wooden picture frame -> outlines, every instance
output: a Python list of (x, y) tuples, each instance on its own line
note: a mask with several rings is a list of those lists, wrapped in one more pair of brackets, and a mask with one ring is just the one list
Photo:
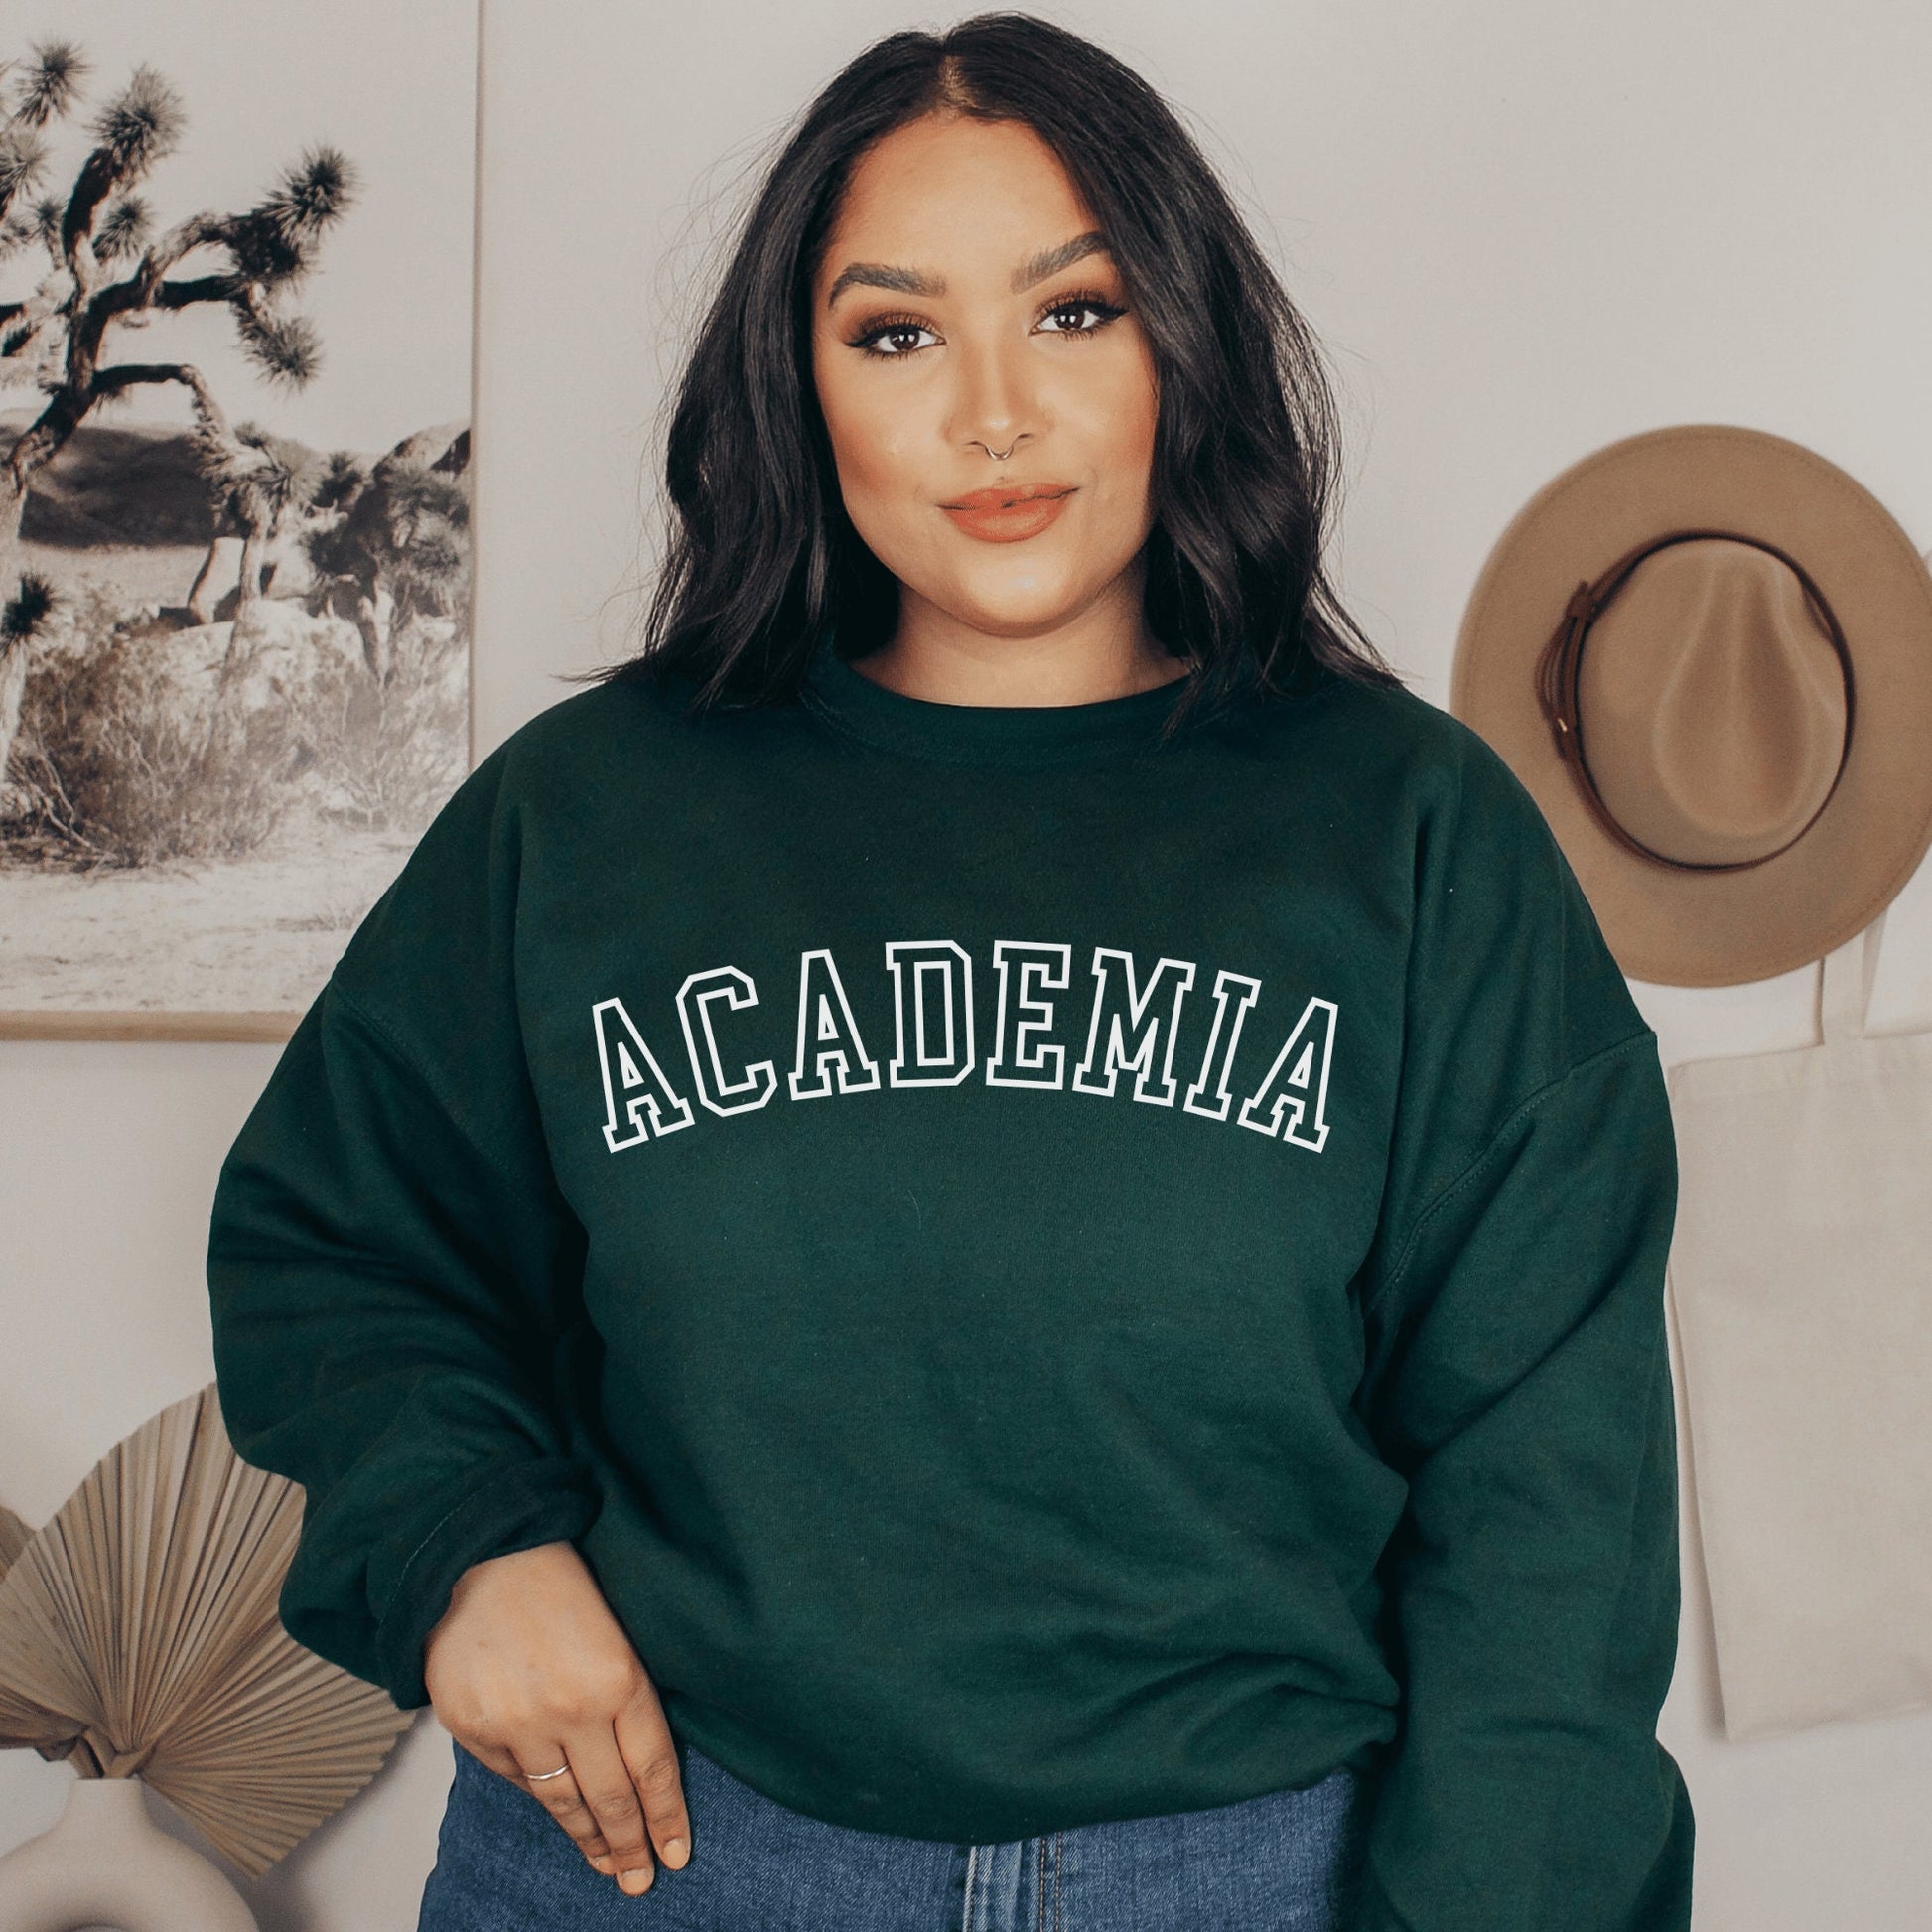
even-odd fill
[[(176, 8), (153, 17), (64, 9), (58, 33), (11, 27), (0, 43), (0, 141), (39, 164), (0, 172), (0, 1037), (286, 1040), (354, 930), (471, 765), (471, 480), (478, 21), (475, 0), (431, 0), (410, 11), (356, 6), (354, 64), (313, 58), (314, 20), (291, 11)], [(233, 74), (257, 91), (238, 112)]]

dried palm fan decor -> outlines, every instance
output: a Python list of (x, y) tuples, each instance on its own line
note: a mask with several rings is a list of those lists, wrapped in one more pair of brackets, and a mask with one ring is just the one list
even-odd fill
[[(33, 1534), (10, 1512), (0, 1512), (0, 1748), (30, 1746), (49, 1758), (67, 1757), (84, 1781), (139, 1780), (161, 1793), (246, 1874), (257, 1877), (364, 1786), (412, 1719), (383, 1692), (297, 1645), (280, 1624), (276, 1600), (301, 1529), (301, 1486), (242, 1462), (232, 1451), (212, 1383), (150, 1419), (105, 1455), (48, 1524)], [(93, 1919), (15, 1918), (8, 1902), (30, 1857), (62, 1834), (62, 1827), (0, 1859), (0, 1928), (95, 1923)], [(220, 1880), (213, 1866), (158, 1832), (153, 1835)], [(87, 1861), (98, 1867), (105, 1848), (93, 1841)]]
[(11, 1510), (0, 1504), (0, 1578), (4, 1578), (5, 1573), (31, 1538), (32, 1532), (22, 1519)]

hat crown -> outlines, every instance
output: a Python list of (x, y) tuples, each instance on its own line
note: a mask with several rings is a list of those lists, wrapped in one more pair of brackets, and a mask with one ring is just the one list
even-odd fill
[(1759, 860), (1782, 849), (1813, 819), (1832, 789), (1845, 754), (1852, 710), (1843, 664), (1815, 601), (1788, 562), (1755, 544), (1715, 536), (1669, 545), (1641, 559), (1591, 624), (1577, 672), (1578, 737), (1601, 800), (1624, 829), (1660, 857), (1685, 865), (1732, 865)]
[[(1461, 621), (1451, 682), (1452, 709), (1503, 756), (1542, 808), (1624, 972), (1634, 979), (1691, 987), (1765, 979), (1818, 959), (1870, 923), (1932, 846), (1932, 560), (1869, 489), (1815, 449), (1739, 424), (1694, 423), (1655, 428), (1600, 447), (1552, 477), (1515, 513), (1485, 560)], [(1644, 602), (1674, 588), (1675, 610), (1641, 623)]]

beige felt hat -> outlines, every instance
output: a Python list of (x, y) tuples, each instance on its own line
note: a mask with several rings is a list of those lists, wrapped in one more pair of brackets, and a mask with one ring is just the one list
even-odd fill
[(1486, 739), (1536, 798), (1581, 883), (1622, 971), (1636, 980), (1709, 987), (1766, 978), (1816, 960), (1866, 925), (1899, 892), (1932, 842), (1932, 569), (1885, 507), (1847, 473), (1799, 443), (1744, 427), (1701, 424), (1662, 428), (1608, 445), (1557, 475), (1515, 514), (1484, 564), (1461, 621), (1449, 709)]

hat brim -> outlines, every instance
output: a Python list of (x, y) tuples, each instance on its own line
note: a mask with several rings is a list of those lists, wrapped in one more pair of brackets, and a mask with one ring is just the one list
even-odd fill
[[(1899, 893), (1932, 842), (1932, 571), (1885, 507), (1851, 476), (1800, 443), (1732, 425), (1681, 425), (1635, 435), (1587, 456), (1550, 481), (1517, 512), (1484, 562), (1458, 629), (1449, 709), (1495, 748), (1536, 799), (1583, 887), (1621, 970), (1633, 979), (1698, 987), (1771, 978), (1815, 960), (1862, 929)], [(1537, 698), (1536, 665), (1573, 592), (1642, 541), (1688, 526), (1726, 529), (1778, 544), (1805, 565), (1841, 621), (1853, 667), (1853, 740), (1837, 785), (1817, 819), (1790, 848), (1756, 865), (1730, 871), (1682, 870), (1628, 851), (1599, 824), (1559, 752)]]

